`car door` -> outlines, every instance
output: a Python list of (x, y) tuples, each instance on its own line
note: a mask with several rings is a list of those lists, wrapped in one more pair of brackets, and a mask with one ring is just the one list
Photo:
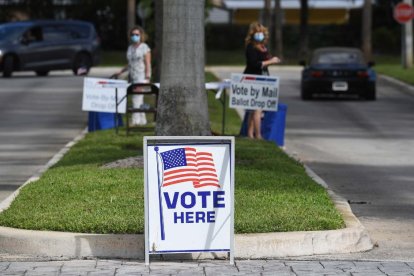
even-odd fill
[(42, 68), (44, 65), (48, 50), (45, 46), (43, 36), (43, 31), (41, 26), (34, 26), (25, 31), (22, 36), (20, 40), (20, 44), (17, 51), (20, 61), (20, 65), (23, 70), (36, 70)]
[(66, 69), (71, 63), (72, 55), (71, 45), (68, 44), (71, 38), (70, 30), (61, 24), (54, 24), (43, 27), (44, 38), (44, 42), (47, 47), (48, 51), (46, 59), (48, 64), (51, 68), (58, 69)]

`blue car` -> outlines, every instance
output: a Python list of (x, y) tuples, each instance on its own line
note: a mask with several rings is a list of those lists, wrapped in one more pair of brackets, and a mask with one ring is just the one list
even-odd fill
[(319, 48), (314, 51), (309, 66), (303, 60), (299, 63), (304, 66), (301, 78), (301, 99), (306, 100), (312, 99), (315, 95), (320, 94), (324, 95), (331, 94), (337, 95), (344, 94), (355, 94), (364, 99), (369, 100), (376, 100), (376, 74), (372, 67), (375, 62), (366, 62), (360, 49), (354, 48), (330, 47), (328, 48)]
[(35, 71), (38, 76), (46, 76), (50, 71), (55, 70), (72, 69), (75, 75), (80, 75), (88, 73), (89, 69), (93, 66), (98, 64), (100, 59), (100, 41), (95, 29), (91, 23), (77, 20), (34, 20), (32, 21), (23, 21), (0, 24), (0, 70), (4, 77), (11, 77), (13, 72), (18, 71)]

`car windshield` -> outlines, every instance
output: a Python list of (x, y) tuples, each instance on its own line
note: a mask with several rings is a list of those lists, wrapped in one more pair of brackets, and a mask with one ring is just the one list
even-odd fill
[(361, 55), (356, 52), (348, 51), (350, 52), (324, 52), (320, 53), (313, 59), (313, 63), (316, 64), (362, 64), (363, 62)]
[(9, 39), (18, 36), (25, 27), (23, 26), (0, 26), (0, 41)]

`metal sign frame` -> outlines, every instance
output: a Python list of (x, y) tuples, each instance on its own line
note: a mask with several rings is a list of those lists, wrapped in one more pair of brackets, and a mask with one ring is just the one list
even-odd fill
[[(143, 149), (144, 165), (144, 177), (145, 227), (145, 264), (149, 266), (149, 255), (175, 253), (211, 252), (228, 252), (230, 264), (234, 264), (234, 176), (235, 164), (235, 139), (231, 136), (146, 136), (143, 141), (144, 151)], [(150, 204), (149, 199), (149, 185), (153, 185), (153, 183), (149, 183), (149, 154), (148, 149), (153, 147), (156, 151), (158, 146), (167, 148), (172, 147), (179, 147), (190, 146), (199, 147), (208, 146), (212, 147), (215, 145), (226, 146), (227, 144), (229, 151), (229, 175), (230, 193), (228, 197), (229, 201), (230, 219), (229, 224), (230, 230), (230, 234), (228, 243), (230, 248), (217, 250), (213, 249), (201, 250), (181, 250), (163, 251), (161, 254), (155, 251), (151, 251), (149, 232), (150, 231), (149, 216), (150, 211), (149, 208)], [(161, 205), (159, 200), (160, 208), (160, 214), (163, 215)], [(158, 179), (158, 190), (161, 188), (159, 181)], [(157, 170), (157, 178), (161, 177)], [(160, 192), (156, 195), (160, 197)]]

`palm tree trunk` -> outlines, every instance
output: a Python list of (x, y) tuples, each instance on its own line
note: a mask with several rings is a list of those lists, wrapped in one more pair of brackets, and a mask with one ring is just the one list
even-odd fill
[[(272, 19), (271, 4), (271, 0), (265, 0), (264, 5), (265, 3), (264, 10), (264, 16), (263, 25), (267, 27), (269, 31), (269, 36), (272, 37), (272, 35), (273, 35), (271, 31), (272, 29)], [(271, 48), (272, 40), (273, 39), (269, 39), (268, 43), (268, 47)]]
[(163, 0), (155, 0), (154, 4), (155, 14), (155, 48), (153, 52), (153, 57), (155, 60), (155, 67), (153, 71), (153, 81), (158, 82), (160, 82), (162, 58), (162, 35), (163, 13)]
[(135, 0), (127, 0), (127, 29), (128, 31), (133, 27), (135, 26), (135, 19), (136, 5)]
[(372, 16), (372, 5), (371, 0), (364, 0), (363, 14), (362, 23), (362, 50), (364, 54), (366, 61), (370, 61), (371, 60), (372, 50), (371, 42)]
[(161, 82), (157, 116), (156, 135), (167, 136), (165, 135), (177, 136), (181, 135), (190, 136), (194, 136), (211, 135), (208, 112), (207, 97), (205, 90), (205, 78), (204, 67), (205, 63), (204, 42), (204, 0), (163, 0), (163, 40), (162, 57)]
[(301, 9), (300, 10), (300, 43), (299, 56), (301, 60), (305, 60), (307, 58), (308, 50), (308, 15), (309, 13), (308, 0), (300, 0)]
[(281, 59), (283, 59), (283, 26), (282, 22), (283, 18), (283, 12), (281, 6), (281, 0), (275, 0), (275, 5), (274, 9), (275, 21), (274, 19), (275, 25), (275, 55)]

